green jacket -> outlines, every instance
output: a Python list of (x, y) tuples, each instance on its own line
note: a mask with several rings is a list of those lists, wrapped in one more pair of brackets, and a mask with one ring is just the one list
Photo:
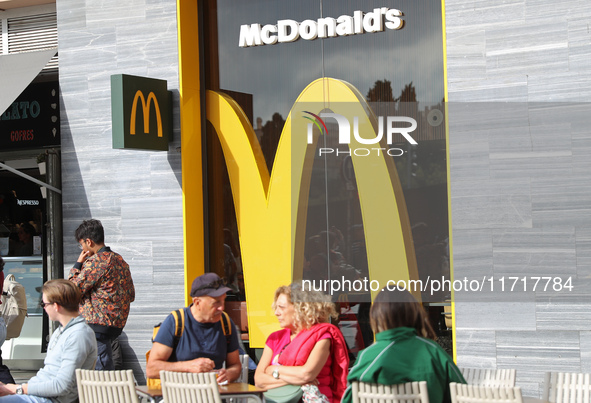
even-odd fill
[[(454, 363), (451, 357), (435, 342), (418, 336), (414, 328), (401, 327), (381, 332), (376, 335), (376, 342), (361, 352), (358, 357), (348, 376), (348, 382), (357, 381), (389, 385), (415, 381), (427, 381), (430, 403), (451, 403), (449, 387), (449, 382), (466, 383), (460, 371)], [(352, 403), (352, 397), (350, 384), (342, 398), (342, 403)]]

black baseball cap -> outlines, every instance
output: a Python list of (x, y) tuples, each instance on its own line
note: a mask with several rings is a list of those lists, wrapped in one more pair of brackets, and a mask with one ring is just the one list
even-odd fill
[(232, 290), (230, 288), (225, 286), (225, 280), (221, 279), (216, 273), (206, 273), (195, 278), (192, 284), (191, 293), (190, 292), (191, 297), (198, 297), (207, 295), (215, 298), (220, 296)]

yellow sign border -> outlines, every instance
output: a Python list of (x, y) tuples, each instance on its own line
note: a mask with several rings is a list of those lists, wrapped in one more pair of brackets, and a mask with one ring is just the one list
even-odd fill
[(201, 112), (202, 108), (200, 80), (199, 39), (198, 1), (177, 0), (178, 43), (179, 49), (179, 77), (181, 141), (181, 150), (185, 157), (181, 161), (182, 176), (183, 206), (184, 271), (185, 299), (187, 305), (191, 302), (190, 291), (192, 280), (197, 276), (204, 273), (205, 252), (204, 231), (204, 200), (201, 132), (202, 128)]
[[(182, 159), (183, 208), (184, 218), (185, 278), (185, 300), (190, 303), (189, 291), (192, 279), (204, 272), (205, 245), (204, 240), (204, 199), (201, 135), (201, 126), (202, 94), (199, 80), (200, 76), (199, 53), (199, 36), (198, 1), (177, 0), (177, 10), (179, 53), (179, 66), (181, 122), (181, 148), (184, 154), (192, 157)], [(447, 101), (447, 83), (444, 0), (442, 4), (445, 97)], [(255, 347), (259, 343), (255, 341), (264, 335), (255, 333), (253, 339)], [(451, 248), (451, 206), (450, 208), (450, 250)], [(261, 313), (250, 310), (249, 314), (260, 315)], [(290, 260), (293, 265), (293, 257), (290, 250)], [(448, 188), (449, 190), (449, 164), (448, 166)], [(450, 205), (450, 196), (448, 190), (448, 204)], [(408, 249), (405, 255), (409, 256)]]

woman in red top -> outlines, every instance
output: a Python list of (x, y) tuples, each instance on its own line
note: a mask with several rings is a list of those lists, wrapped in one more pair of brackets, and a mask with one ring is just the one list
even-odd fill
[(280, 325), (283, 329), (273, 333), (269, 336), (255, 374), (255, 385), (269, 389), (272, 389), (287, 385), (315, 385), (329, 402), (339, 402), (346, 387), (346, 379), (349, 360), (345, 341), (339, 329), (327, 321), (337, 316), (334, 305), (327, 296), (318, 292), (304, 291), (299, 284), (279, 287), (276, 291), (273, 306)]

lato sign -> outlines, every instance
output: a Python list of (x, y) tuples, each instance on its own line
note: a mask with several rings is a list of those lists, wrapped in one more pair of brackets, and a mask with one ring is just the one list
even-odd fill
[(240, 29), (239, 40), (239, 47), (247, 47), (269, 45), (280, 43), (294, 42), (300, 38), (306, 40), (314, 40), (318, 38), (330, 38), (368, 33), (382, 32), (386, 29), (397, 30), (404, 28), (404, 21), (400, 18), (404, 15), (400, 10), (382, 7), (366, 13), (360, 10), (354, 11), (352, 16), (348, 15), (342, 15), (335, 19), (330, 17), (320, 18), (316, 20), (306, 20), (299, 22), (289, 19), (279, 20), (276, 25), (269, 24), (262, 26), (258, 23), (242, 25)]
[(40, 115), (41, 107), (37, 101), (28, 102), (30, 101), (21, 101), (19, 102), (14, 102), (4, 113), (1, 118), (3, 120), (18, 120), (30, 118), (36, 118)]
[(57, 82), (44, 82), (29, 85), (19, 96), (0, 116), (0, 148), (5, 149), (46, 147), (60, 144), (59, 94)]

